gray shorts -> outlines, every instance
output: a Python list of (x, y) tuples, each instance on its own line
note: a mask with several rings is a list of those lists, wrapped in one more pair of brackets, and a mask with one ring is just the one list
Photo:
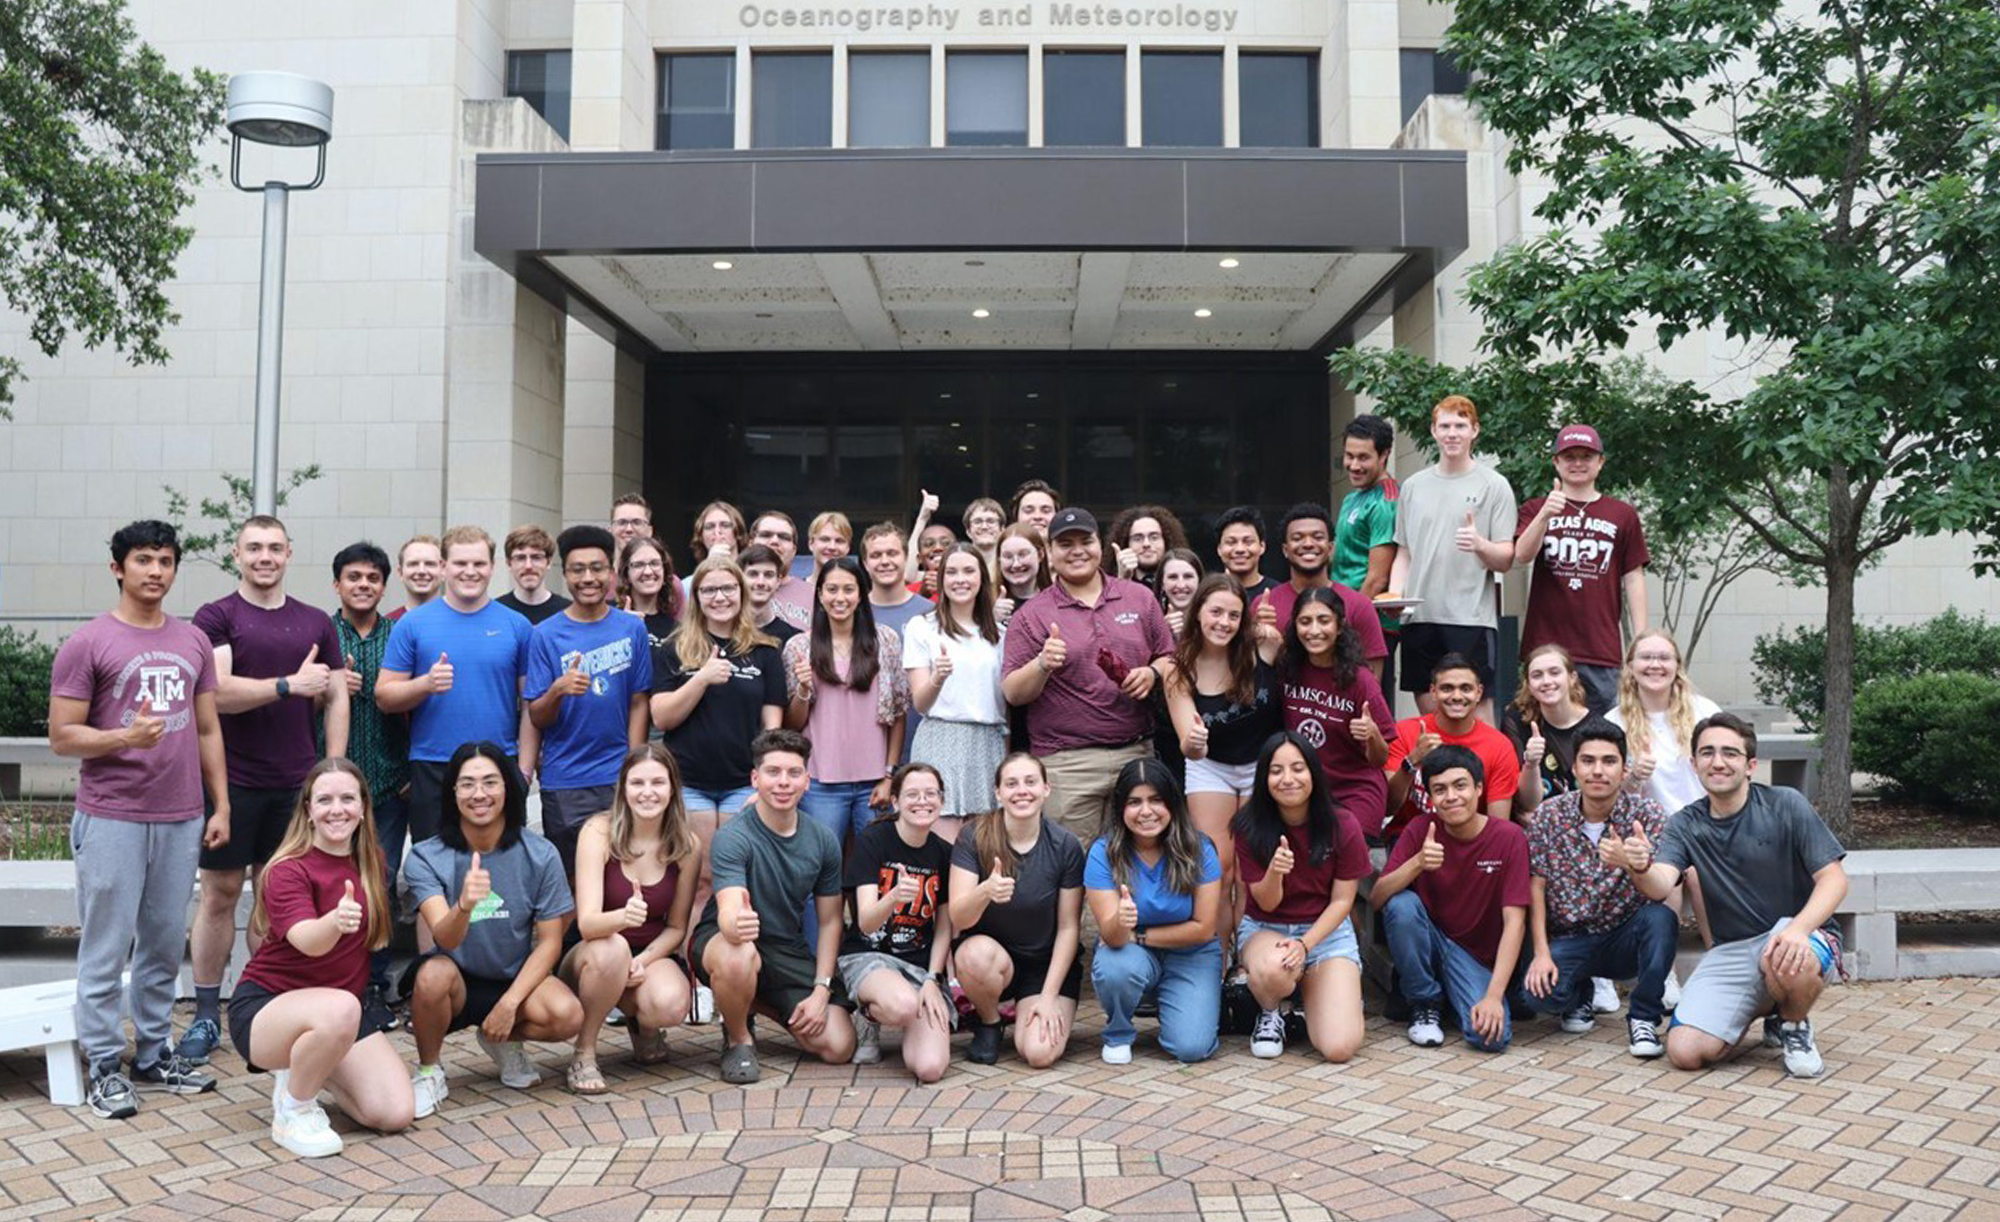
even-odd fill
[[(1717, 945), (1706, 952), (1683, 987), (1680, 1002), (1672, 1017), (1672, 1026), (1690, 1026), (1734, 1046), (1753, 1021), (1771, 1012), (1774, 1003), (1762, 976), (1760, 957), (1770, 938), (1791, 922), (1784, 917), (1763, 935)], [(1818, 929), (1810, 936), (1824, 977), (1830, 981), (1839, 978), (1841, 949), (1838, 938)]]
[(926, 970), (894, 955), (872, 951), (841, 955), (837, 963), (848, 995), (859, 1005), (859, 989), (862, 981), (877, 970), (892, 970), (919, 990), (930, 977)]

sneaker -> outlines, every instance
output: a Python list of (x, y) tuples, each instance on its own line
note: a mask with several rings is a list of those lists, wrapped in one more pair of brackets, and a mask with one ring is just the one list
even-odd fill
[(1788, 1075), (1796, 1077), (1817, 1078), (1824, 1070), (1823, 1060), (1815, 1045), (1812, 1027), (1809, 1019), (1796, 1022), (1781, 1022), (1779, 1034), (1783, 1049), (1784, 1066)]
[(627, 1020), (627, 1016), (621, 1008), (614, 1006), (607, 1014), (604, 1021), (606, 1027), (615, 1028), (624, 1026)]
[(187, 1028), (179, 1042), (173, 1050), (173, 1055), (191, 1065), (205, 1065), (221, 1040), (221, 1032), (215, 1019), (198, 1018)]
[(1561, 1030), (1566, 1033), (1575, 1034), (1588, 1033), (1594, 1029), (1594, 1016), (1597, 1008), (1594, 1002), (1585, 1002), (1565, 1012), (1561, 1018)]
[(1263, 1059), (1279, 1058), (1285, 1050), (1286, 1038), (1286, 1028), (1284, 1016), (1276, 1009), (1267, 1009), (1260, 1012), (1251, 1035), (1250, 1050), (1253, 1056)]
[(1776, 1050), (1783, 1046), (1781, 1031), (1782, 1020), (1778, 1014), (1774, 1013), (1765, 1016), (1762, 1021), (1762, 1033), (1761, 1046), (1766, 1049)]
[(479, 1045), (495, 1063), (499, 1070), (499, 1077), (503, 1084), (514, 1089), (528, 1089), (540, 1084), (541, 1074), (526, 1050), (524, 1043), (518, 1041), (492, 1042), (481, 1032), (478, 1036)]
[(403, 1022), (394, 1005), (389, 1000), (386, 989), (381, 986), (370, 985), (366, 993), (363, 1004), (364, 1016), (370, 1028), (386, 1032), (399, 1029)]
[(188, 1095), (205, 1093), (216, 1089), (217, 1079), (201, 1071), (177, 1053), (154, 1065), (142, 1067), (134, 1065), (132, 1079), (139, 1090)]
[(881, 1062), (881, 1051), (879, 1043), (880, 1033), (880, 1024), (864, 1014), (857, 1013), (855, 1024), (857, 1036), (857, 1045), (851, 1061), (857, 1064), (875, 1064)]
[(340, 1154), (345, 1147), (342, 1138), (331, 1129), (326, 1112), (314, 1102), (300, 1105), (281, 1106), (275, 1110), (271, 1127), (272, 1140), (281, 1147), (303, 1158), (319, 1158)]
[(704, 1025), (714, 1021), (714, 994), (708, 986), (697, 984), (694, 990), (689, 1022), (698, 1025)]
[(1411, 1008), (1411, 1019), (1407, 1031), (1410, 1042), (1421, 1047), (1441, 1047), (1444, 1040), (1440, 1011), (1434, 1006), (1429, 1005), (1413, 1004)]
[(1130, 1064), (1132, 1057), (1132, 1044), (1126, 1044), (1118, 1045), (1108, 1044), (1102, 1046), (1101, 1056), (1104, 1063), (1110, 1065), (1125, 1065)]
[(1591, 1010), (1596, 1013), (1615, 1013), (1622, 1007), (1615, 981), (1605, 978), (1593, 978), (1593, 992), (1590, 1004)]
[(754, 1042), (729, 1046), (722, 1054), (720, 1074), (723, 1081), (731, 1084), (744, 1085), (755, 1083), (761, 1075)]
[(1652, 1059), (1661, 1056), (1665, 1050), (1655, 1024), (1640, 1019), (1628, 1019), (1628, 1030), (1629, 1034), (1628, 1051), (1632, 1056), (1644, 1059)]
[(439, 1066), (419, 1067), (413, 1075), (412, 1084), (415, 1105), (413, 1115), (418, 1119), (433, 1115), (448, 1097), (448, 1083), (445, 1075)]
[(974, 1018), (971, 1039), (967, 1055), (972, 1062), (984, 1065), (992, 1065), (997, 1062), (1002, 1042), (1002, 1024), (997, 1022), (989, 1024)]
[(1677, 972), (1670, 970), (1664, 981), (1662, 1004), (1664, 1010), (1670, 1013), (1675, 1010), (1680, 1002), (1682, 989)]
[(114, 1065), (102, 1073), (92, 1072), (88, 1100), (89, 1106), (98, 1117), (108, 1119), (125, 1119), (135, 1115), (138, 1109), (137, 1095), (129, 1079)]

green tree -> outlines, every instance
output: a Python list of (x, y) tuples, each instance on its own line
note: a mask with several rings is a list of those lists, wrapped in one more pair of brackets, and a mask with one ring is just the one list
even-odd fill
[[(166, 499), (165, 520), (175, 527), (181, 541), (184, 561), (202, 561), (216, 566), (232, 577), (241, 577), (232, 549), (244, 522), (255, 514), (251, 478), (226, 472), (221, 476), (227, 491), (223, 498), (200, 498), (197, 518), (191, 522), (189, 494), (166, 484), (161, 487)], [(282, 510), (292, 492), (324, 474), (317, 463), (288, 472), (275, 492), (275, 506)], [(196, 530), (198, 522), (212, 524)]]
[[(177, 219), (193, 201), (193, 189), (207, 173), (199, 150), (223, 118), (225, 81), (199, 68), (184, 76), (171, 70), (158, 52), (139, 41), (120, 0), (8, 0), (0, 5), (0, 242), (0, 292), (9, 308), (27, 317), (31, 339), (51, 357), (73, 331), (92, 349), (109, 342), (137, 363), (163, 363), (168, 357), (161, 331), (178, 321), (163, 287), (193, 232)], [(21, 363), (0, 355), (0, 415), (7, 415)]]
[[(1908, 537), (1965, 530), (1982, 536), (1976, 568), (2000, 570), (2000, 411), (1991, 401), (2000, 348), (2000, 8), (1987, 0), (1823, 0), (1811, 11), (1777, 1), (1458, 0), (1447, 48), (1472, 75), (1471, 102), (1507, 142), (1509, 167), (1549, 185), (1538, 212), (1549, 231), (1502, 251), (1472, 274), (1467, 296), (1486, 324), (1487, 384), (1547, 398), (1499, 412), (1527, 418), (1559, 406), (1603, 407), (1601, 363), (1646, 327), (1668, 348), (1699, 330), (1729, 335), (1762, 359), (1754, 387), (1730, 400), (1686, 384), (1669, 417), (1593, 416), (1618, 458), (1684, 474), (1658, 483), (1660, 527), (1671, 530), (1720, 507), (1788, 563), (1811, 571), (1827, 592), (1823, 815), (1838, 832), (1850, 822), (1855, 577), (1869, 561)], [(1363, 391), (1385, 362), (1351, 358), (1340, 366)]]

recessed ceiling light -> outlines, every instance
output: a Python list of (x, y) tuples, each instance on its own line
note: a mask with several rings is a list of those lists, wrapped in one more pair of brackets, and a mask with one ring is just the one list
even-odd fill
[(990, 317), (990, 311), (984, 307), (974, 309), (972, 312), (973, 317), (977, 319), (984, 319)]
[(770, 319), (774, 317), (774, 314), (769, 312), (758, 312), (753, 316), (758, 319)]
[(983, 260), (975, 259), (965, 260), (965, 266), (972, 267), (983, 267), (987, 263)]
[(1204, 307), (1194, 311), (1195, 317), (1203, 319), (1211, 317), (1213, 313), (1211, 309)]
[(719, 271), (726, 271), (733, 269), (733, 262), (726, 259), (719, 259), (712, 262), (712, 268)]
[(1239, 260), (1233, 257), (1225, 257), (1219, 261), (1219, 266), (1224, 269), (1236, 269), (1239, 265)]
[(1031, 400), (1039, 398), (1039, 392), (1027, 392), (1025, 397)]
[(938, 397), (942, 400), (949, 400), (953, 397), (951, 392), (940, 392)]

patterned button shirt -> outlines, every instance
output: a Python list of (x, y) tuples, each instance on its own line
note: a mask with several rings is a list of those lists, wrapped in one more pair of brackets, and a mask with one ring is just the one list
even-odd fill
[[(1548, 930), (1551, 937), (1610, 932), (1627, 920), (1649, 901), (1639, 892), (1627, 871), (1602, 863), (1597, 845), (1586, 835), (1581, 793), (1571, 792), (1546, 800), (1536, 809), (1528, 828), (1531, 874), (1544, 880)], [(1658, 844), (1668, 814), (1655, 799), (1621, 790), (1605, 823), (1604, 836), (1629, 837), (1635, 822), (1642, 824), (1648, 837)]]
[[(401, 794), (408, 786), (409, 737), (408, 720), (404, 714), (384, 714), (375, 702), (375, 686), (395, 623), (386, 616), (378, 616), (374, 631), (366, 638), (359, 634), (342, 613), (332, 616), (344, 656), (352, 658), (354, 668), (361, 676), (361, 689), (349, 701), (350, 721), (347, 757), (361, 769), (376, 800)], [(323, 728), (319, 744), (324, 751)]]

